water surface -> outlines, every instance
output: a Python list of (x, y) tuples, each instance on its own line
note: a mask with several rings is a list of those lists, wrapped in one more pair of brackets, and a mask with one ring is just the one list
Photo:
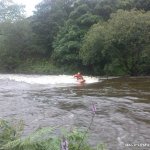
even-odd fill
[(91, 115), (91, 105), (96, 103), (97, 110), (93, 125), (92, 126), (90, 132), (90, 140), (91, 145), (95, 145), (99, 143), (106, 143), (108, 150), (125, 150), (140, 149), (149, 150), (150, 147), (127, 147), (126, 144), (150, 144), (150, 77), (141, 77), (111, 78), (107, 79), (103, 78), (85, 77), (87, 82), (83, 85), (78, 84), (73, 77), (64, 75), (58, 76), (20, 75), (4, 75), (0, 75), (0, 117), (4, 119), (16, 118), (17, 120), (23, 119), (25, 122), (25, 129), (24, 136), (35, 130), (39, 127), (60, 125), (66, 127), (80, 127), (85, 128), (89, 126)]

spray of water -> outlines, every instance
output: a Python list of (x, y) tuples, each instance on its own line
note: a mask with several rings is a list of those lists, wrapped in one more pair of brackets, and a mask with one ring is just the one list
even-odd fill
[[(0, 79), (3, 80), (3, 79), (8, 80), (19, 82), (22, 82), (30, 84), (54, 84), (52, 85), (59, 84), (79, 84), (75, 78), (72, 77), (74, 76), (66, 75), (23, 75), (7, 74), (2, 74), (4, 75), (0, 75)], [(95, 77), (92, 77), (84, 76), (85, 81), (86, 79), (86, 84), (99, 82), (99, 79)]]

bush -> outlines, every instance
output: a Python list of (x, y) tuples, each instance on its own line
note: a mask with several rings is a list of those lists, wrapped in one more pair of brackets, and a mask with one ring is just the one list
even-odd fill
[[(104, 146), (102, 145), (97, 146), (97, 149), (92, 148), (89, 144), (88, 145), (87, 139), (85, 136), (85, 131), (75, 129), (71, 131), (61, 130), (61, 134), (58, 134), (57, 131), (60, 130), (56, 127), (52, 128), (53, 127), (47, 127), (40, 129), (39, 129), (30, 135), (24, 138), (21, 138), (21, 134), (23, 130), (21, 121), (18, 123), (14, 125), (13, 125), (6, 121), (2, 120), (0, 120), (0, 150), (61, 150), (61, 148), (60, 146), (63, 138), (64, 139), (65, 138), (68, 142), (69, 143), (68, 146), (69, 150), (104, 150)], [(81, 146), (78, 145), (82, 144), (81, 145)]]

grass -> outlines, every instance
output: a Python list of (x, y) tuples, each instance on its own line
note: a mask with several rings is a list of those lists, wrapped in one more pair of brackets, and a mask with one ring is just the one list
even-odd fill
[(62, 71), (63, 73), (63, 70), (57, 67), (47, 60), (30, 60), (32, 59), (28, 60), (27, 61), (22, 63), (16, 68), (14, 72), (17, 73), (32, 74), (53, 74), (51, 75), (55, 74), (56, 75), (61, 73)]
[(20, 65), (12, 72), (15, 73), (32, 74), (47, 74), (51, 75), (68, 74), (73, 74), (77, 72), (78, 72), (80, 71), (76, 68), (78, 67), (72, 66), (68, 66), (68, 64), (60, 67), (53, 64), (51, 61), (43, 59), (43, 60), (40, 59), (39, 61), (38, 59), (36, 60), (29, 59), (25, 61), (20, 63)]
[[(0, 150), (61, 150), (60, 145), (63, 138), (64, 138), (68, 141), (69, 145), (68, 146), (69, 150), (105, 150), (104, 145), (100, 145), (95, 148), (93, 148), (89, 145), (87, 141), (87, 136), (83, 141), (83, 139), (85, 132), (86, 131), (76, 129), (69, 131), (63, 129), (61, 130), (57, 127), (46, 127), (38, 130), (28, 136), (24, 138), (22, 138), (21, 134), (23, 130), (22, 126), (22, 122), (20, 122), (14, 125), (10, 124), (11, 123), (4, 120), (0, 120)], [(57, 131), (60, 130), (60, 134), (57, 134)], [(80, 145), (82, 141), (82, 144), (79, 149), (79, 143)]]

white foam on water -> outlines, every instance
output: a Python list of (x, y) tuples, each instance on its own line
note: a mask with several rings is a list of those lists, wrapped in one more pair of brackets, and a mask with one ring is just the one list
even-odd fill
[[(7, 80), (5, 79), (13, 81), (22, 82), (30, 84), (54, 84), (52, 85), (57, 84), (79, 84), (75, 78), (72, 77), (74, 76), (68, 75), (31, 75), (15, 74), (0, 74), (0, 79)], [(94, 83), (99, 82), (99, 79), (95, 77), (84, 76), (84, 78), (86, 81), (86, 83)]]

